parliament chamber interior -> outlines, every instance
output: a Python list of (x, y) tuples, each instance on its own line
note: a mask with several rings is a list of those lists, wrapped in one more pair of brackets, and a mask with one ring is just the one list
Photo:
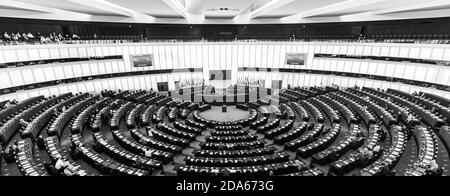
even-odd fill
[(46, 1), (24, 0), (1, 0), (0, 8), (0, 176), (7, 176), (321, 176), (450, 176), (450, 2), (431, 0), (374, 0), (370, 1), (336, 0), (313, 1), (297, 0), (71, 0)]

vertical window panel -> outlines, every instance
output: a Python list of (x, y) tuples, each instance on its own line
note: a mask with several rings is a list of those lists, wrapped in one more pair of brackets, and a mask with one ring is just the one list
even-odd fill
[[(45, 75), (43, 69), (41, 68), (34, 68), (33, 71), (34, 77), (36, 82), (42, 82), (46, 81)], [(9, 78), (8, 79), (9, 81)]]
[(39, 55), (41, 60), (49, 59), (51, 58), (50, 54), (49, 49), (39, 49)]
[(55, 78), (59, 80), (62, 79), (66, 78), (65, 77), (64, 70), (63, 72), (63, 67), (59, 66), (54, 66), (53, 69), (55, 74)]
[(8, 88), (12, 86), (8, 72), (0, 72), (0, 88)]
[[(41, 59), (39, 55), (39, 53), (38, 49), (29, 49), (28, 51), (29, 59), (30, 61), (39, 60)], [(0, 57), (2, 56), (0, 53)]]
[(46, 81), (51, 81), (55, 80), (55, 75), (53, 70), (52, 67), (46, 67), (44, 68), (44, 72), (46, 79)]

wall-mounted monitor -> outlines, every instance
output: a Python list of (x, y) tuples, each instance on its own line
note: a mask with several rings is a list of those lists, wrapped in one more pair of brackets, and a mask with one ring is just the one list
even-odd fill
[(149, 54), (145, 55), (132, 55), (130, 58), (133, 66), (136, 67), (148, 67), (153, 66), (153, 54)]
[(286, 64), (289, 65), (304, 65), (306, 64), (307, 54), (303, 53), (287, 53), (286, 56)]
[(210, 70), (209, 73), (210, 73), (209, 76), (209, 80), (231, 80), (231, 70)]
[(158, 82), (157, 84), (158, 92), (165, 92), (169, 91), (169, 86), (168, 82)]

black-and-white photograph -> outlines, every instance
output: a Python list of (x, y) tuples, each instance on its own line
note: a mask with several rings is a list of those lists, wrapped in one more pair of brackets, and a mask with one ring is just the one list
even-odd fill
[[(307, 187), (295, 180), (282, 180), (291, 177), (315, 176), (319, 177), (344, 176), (450, 176), (450, 1), (434, 0), (141, 0), (0, 0), (0, 178), (11, 176), (150, 176), (158, 179), (148, 183), (151, 190), (169, 186), (166, 190), (206, 193), (225, 191), (265, 191), (270, 192)], [(284, 181), (298, 184), (287, 187)], [(257, 181), (244, 181), (246, 177)]]

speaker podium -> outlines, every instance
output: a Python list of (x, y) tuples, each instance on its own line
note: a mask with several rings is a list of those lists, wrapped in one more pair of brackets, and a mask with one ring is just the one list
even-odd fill
[(227, 105), (222, 105), (222, 111), (223, 113), (227, 112)]

